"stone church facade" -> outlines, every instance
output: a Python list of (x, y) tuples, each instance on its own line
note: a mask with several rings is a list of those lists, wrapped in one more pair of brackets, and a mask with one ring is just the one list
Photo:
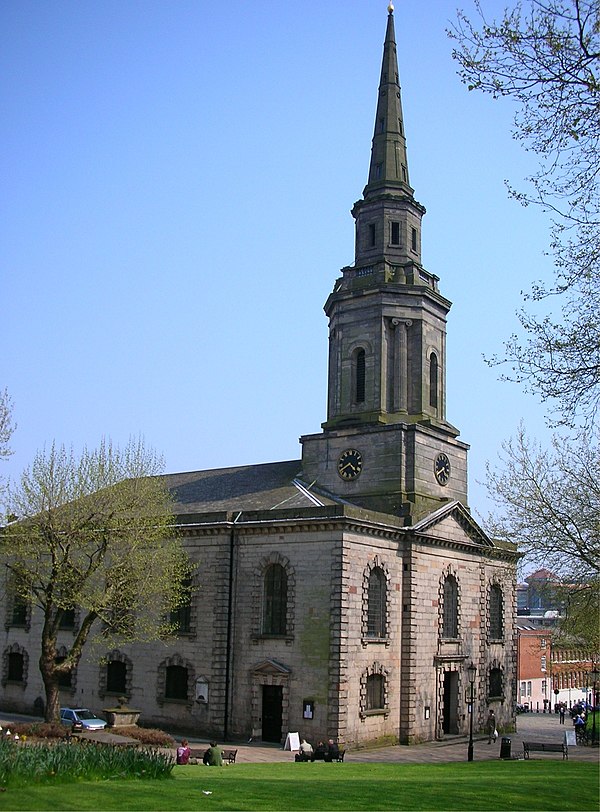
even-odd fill
[[(162, 643), (128, 646), (84, 659), (62, 688), (61, 704), (91, 707), (99, 713), (122, 696), (141, 713), (141, 721), (228, 740), (244, 737), (282, 743), (288, 731), (298, 731), (312, 741), (333, 737), (350, 747), (397, 742), (408, 744), (469, 732), (470, 664), (475, 665), (474, 729), (481, 729), (491, 707), (502, 729), (514, 724), (516, 638), (514, 624), (516, 551), (490, 540), (469, 514), (467, 498), (467, 446), (446, 418), (446, 319), (451, 303), (440, 294), (437, 277), (421, 265), (421, 222), (425, 211), (410, 186), (397, 62), (393, 10), (389, 9), (368, 182), (352, 213), (356, 223), (355, 262), (342, 271), (325, 306), (329, 324), (328, 411), (320, 433), (301, 437), (302, 459), (261, 465), (167, 475), (176, 502), (177, 532), (196, 567), (189, 604), (177, 612), (178, 636)], [(38, 670), (40, 619), (29, 608), (9, 602), (4, 607), (4, 637), (0, 702), (4, 709), (31, 711), (44, 695)], [(66, 646), (78, 624), (76, 610), (60, 630)]]

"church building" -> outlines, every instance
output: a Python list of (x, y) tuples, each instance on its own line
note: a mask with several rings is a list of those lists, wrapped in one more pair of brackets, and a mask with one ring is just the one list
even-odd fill
[[(351, 211), (355, 222), (355, 262), (342, 269), (324, 306), (329, 323), (328, 407), (320, 432), (300, 437), (300, 459), (250, 466), (172, 474), (167, 479), (176, 501), (177, 530), (196, 569), (189, 604), (177, 611), (178, 635), (166, 642), (123, 647), (84, 659), (62, 688), (61, 704), (101, 711), (124, 696), (145, 724), (175, 728), (222, 740), (249, 739), (283, 743), (288, 732), (297, 731), (312, 742), (334, 738), (348, 748), (395, 743), (410, 744), (469, 732), (472, 695), (473, 728), (481, 730), (491, 708), (501, 730), (513, 727), (516, 690), (516, 635), (514, 625), (517, 552), (490, 539), (470, 515), (467, 491), (467, 446), (446, 416), (446, 323), (451, 304), (440, 292), (438, 277), (421, 263), (423, 205), (417, 201), (411, 186), (397, 61), (393, 7), (389, 6), (367, 184)], [(44, 692), (37, 668), (40, 626), (36, 617), (5, 607), (1, 704), (4, 709), (31, 710)], [(71, 627), (60, 630), (66, 645), (78, 623), (75, 611)]]

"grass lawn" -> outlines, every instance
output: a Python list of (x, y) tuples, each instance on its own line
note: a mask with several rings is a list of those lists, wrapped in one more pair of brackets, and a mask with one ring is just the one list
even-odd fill
[(597, 810), (599, 805), (598, 766), (593, 764), (542, 759), (527, 761), (422, 765), (382, 764), (242, 764), (217, 769), (196, 765), (174, 768), (173, 778), (161, 780), (122, 780), (53, 784), (12, 788), (0, 794), (0, 810), (164, 810), (347, 810), (482, 810)]

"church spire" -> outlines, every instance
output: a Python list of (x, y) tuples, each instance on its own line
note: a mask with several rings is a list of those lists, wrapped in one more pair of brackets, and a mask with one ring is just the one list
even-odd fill
[(389, 5), (372, 145), (368, 182), (363, 191), (363, 198), (355, 203), (352, 212), (356, 222), (355, 268), (365, 264), (378, 268), (388, 282), (393, 277), (400, 282), (399, 268), (409, 270), (407, 281), (411, 275), (410, 268), (421, 265), (421, 221), (426, 209), (415, 200), (413, 190), (410, 186), (395, 37), (393, 7)]
[(388, 16), (380, 81), (368, 181), (363, 193), (365, 198), (386, 191), (402, 189), (412, 195), (409, 181), (408, 166), (397, 58), (394, 23), (393, 4), (388, 5)]

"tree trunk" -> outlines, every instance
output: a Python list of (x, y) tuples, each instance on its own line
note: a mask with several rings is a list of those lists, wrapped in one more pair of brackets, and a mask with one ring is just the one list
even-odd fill
[(42, 633), (42, 640), (41, 653), (39, 661), (39, 666), (44, 686), (46, 698), (44, 716), (46, 722), (60, 722), (60, 702), (59, 679), (56, 664), (56, 648), (55, 641), (52, 636), (48, 631), (48, 624), (45, 623)]
[(42, 671), (46, 697), (45, 713), (44, 717), (46, 722), (60, 722), (60, 695), (58, 681), (57, 677), (47, 677)]

